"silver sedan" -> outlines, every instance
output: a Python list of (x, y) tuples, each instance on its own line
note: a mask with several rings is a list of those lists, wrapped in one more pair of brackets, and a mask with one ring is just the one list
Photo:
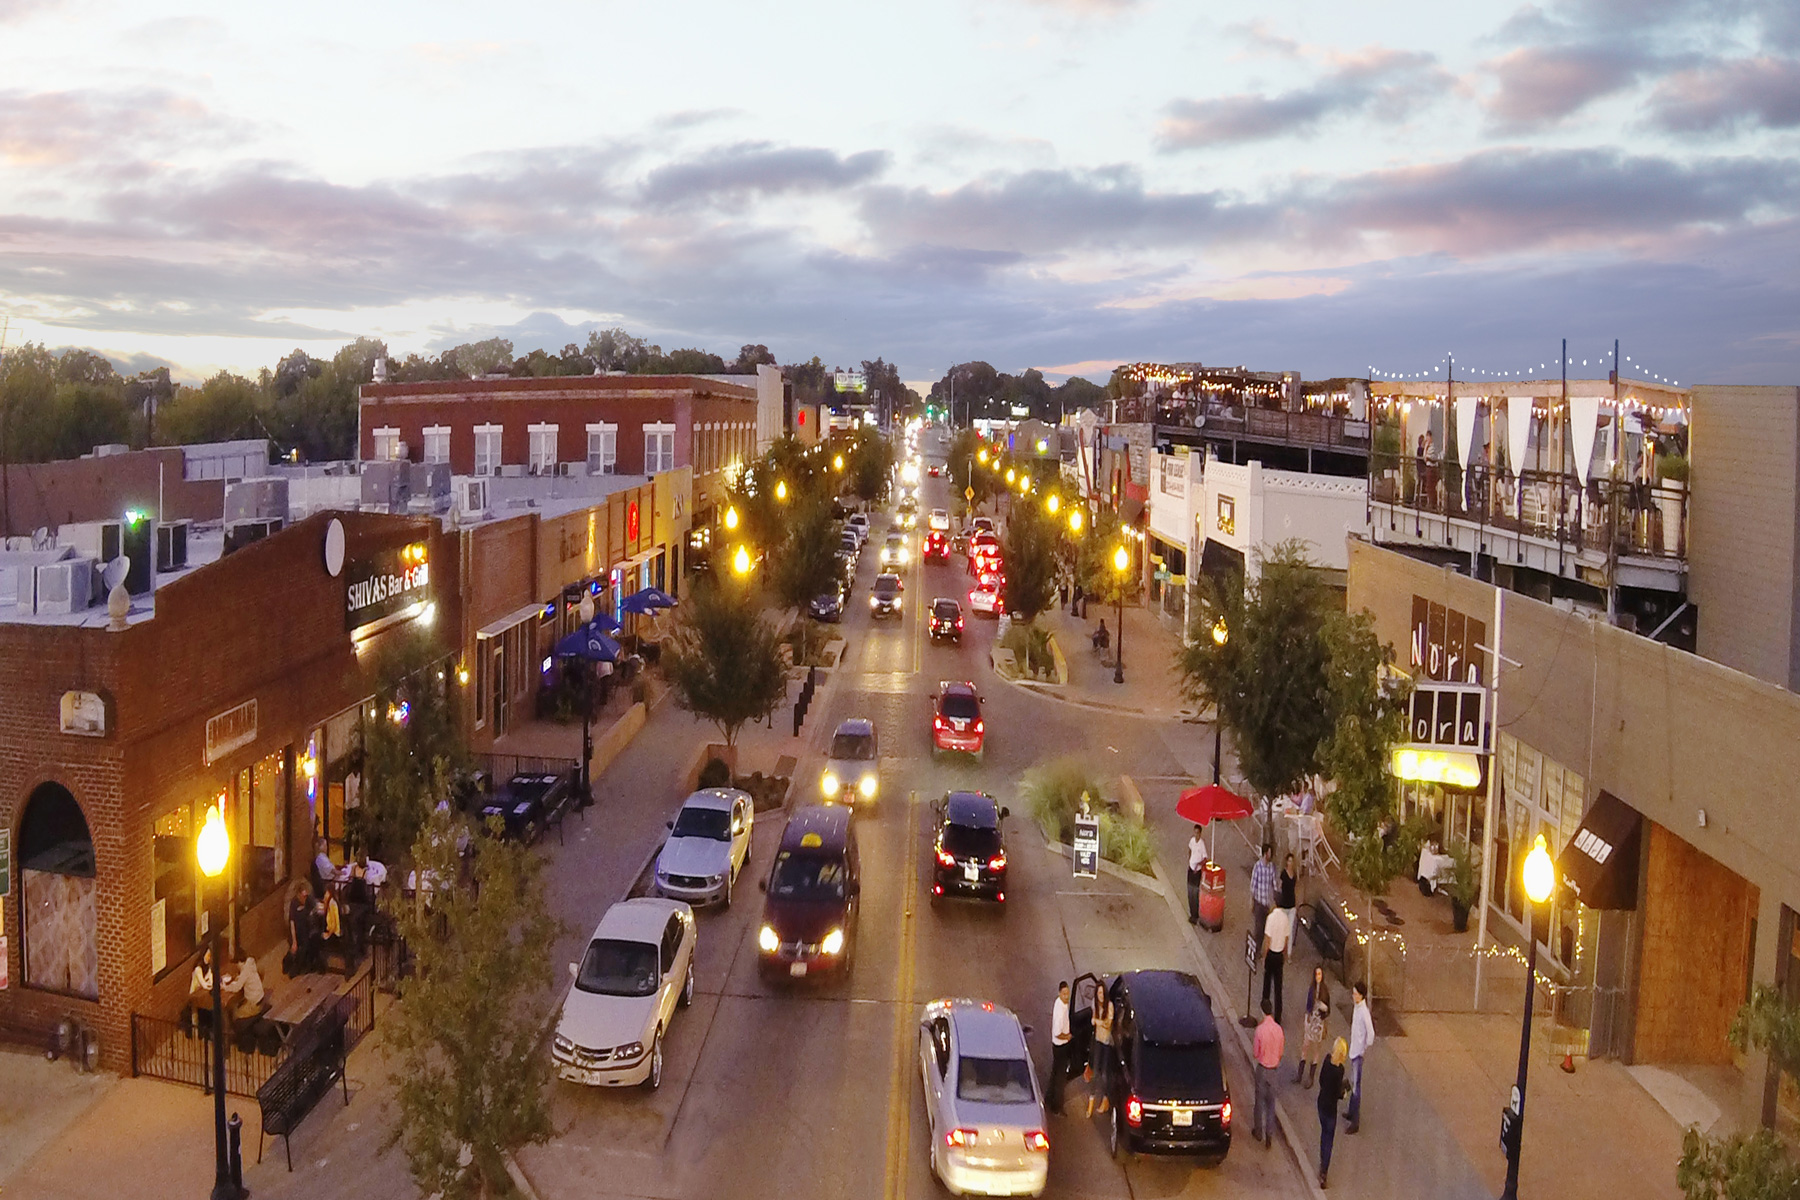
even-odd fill
[(1048, 1147), (1041, 1093), (1017, 1016), (1002, 1006), (970, 998), (938, 999), (926, 1004), (919, 1025), (919, 1059), (930, 1131), (933, 1171), (952, 1195), (1039, 1196), (1047, 1185)]

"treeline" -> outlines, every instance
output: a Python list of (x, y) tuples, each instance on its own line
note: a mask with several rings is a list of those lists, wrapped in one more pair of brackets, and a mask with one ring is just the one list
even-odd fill
[(1051, 385), (1039, 370), (1031, 368), (1018, 375), (1000, 372), (987, 362), (978, 360), (954, 365), (931, 389), (928, 402), (960, 421), (966, 418), (1010, 419), (1014, 407), (1027, 408), (1031, 416), (1055, 424), (1063, 414), (1104, 404), (1124, 383), (1118, 371), (1106, 387), (1076, 375), (1060, 385)]

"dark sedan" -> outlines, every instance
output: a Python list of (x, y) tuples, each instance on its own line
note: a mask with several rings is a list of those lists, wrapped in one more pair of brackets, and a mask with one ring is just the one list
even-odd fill
[(809, 604), (808, 609), (809, 614), (813, 619), (824, 622), (837, 623), (843, 619), (844, 597), (842, 591), (834, 589), (815, 597)]
[(999, 824), (1009, 811), (984, 792), (958, 791), (949, 793), (935, 804), (939, 822), (934, 838), (933, 900), (946, 895), (970, 895), (1004, 902), (1005, 896), (1007, 861)]

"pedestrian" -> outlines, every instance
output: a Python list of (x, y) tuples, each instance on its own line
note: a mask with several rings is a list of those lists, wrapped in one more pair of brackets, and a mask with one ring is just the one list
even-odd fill
[(1285, 959), (1292, 940), (1293, 924), (1289, 909), (1278, 907), (1270, 912), (1265, 922), (1262, 944), (1263, 956), (1263, 1000), (1266, 1006), (1273, 994), (1273, 1014), (1278, 1024), (1283, 1018), (1283, 992)]
[(1276, 907), (1287, 910), (1291, 924), (1294, 918), (1297, 905), (1297, 876), (1295, 868), (1295, 856), (1290, 852), (1285, 855), (1283, 867), (1278, 878)]
[(1087, 1075), (1089, 1090), (1086, 1115), (1091, 1118), (1095, 1111), (1095, 1101), (1099, 1100), (1098, 1111), (1104, 1115), (1110, 1107), (1109, 1093), (1112, 1070), (1113, 1010), (1104, 989), (1096, 987), (1092, 1023), (1093, 1036)]
[(1335, 1040), (1329, 1057), (1318, 1072), (1319, 1094), (1317, 1100), (1317, 1110), (1320, 1123), (1320, 1165), (1318, 1183), (1321, 1190), (1326, 1188), (1338, 1117), (1337, 1106), (1344, 1092), (1347, 1047), (1344, 1039), (1340, 1037)]
[(1272, 1134), (1275, 1121), (1275, 1087), (1284, 1052), (1285, 1034), (1266, 997), (1262, 1003), (1263, 1018), (1254, 1031), (1253, 1042), (1255, 1105), (1253, 1117), (1253, 1138), (1262, 1141), (1267, 1149), (1272, 1145)]
[(1187, 893), (1191, 924), (1197, 924), (1199, 920), (1198, 904), (1204, 865), (1207, 860), (1207, 852), (1203, 837), (1203, 827), (1196, 823), (1188, 844), (1189, 854), (1187, 869)]
[(1083, 590), (1079, 582), (1075, 582), (1072, 589), (1070, 605), (1070, 615), (1078, 617), (1082, 616), (1080, 609), (1082, 601)]
[(1059, 983), (1057, 997), (1053, 1004), (1051, 1032), (1052, 1046), (1049, 1106), (1052, 1113), (1062, 1113), (1064, 1088), (1068, 1069), (1071, 1037), (1070, 1014), (1070, 984), (1065, 981)]
[(1059, 581), (1058, 593), (1059, 599), (1059, 608), (1068, 605), (1070, 592), (1068, 579), (1064, 578)]
[(1272, 846), (1264, 843), (1259, 859), (1252, 869), (1250, 879), (1250, 892), (1252, 903), (1252, 936), (1260, 944), (1263, 937), (1265, 922), (1277, 897), (1277, 874), (1272, 861)]
[[(1303, 1026), (1303, 1037), (1296, 1080), (1309, 1089), (1316, 1078), (1323, 1053), (1326, 1024), (1330, 1012), (1329, 991), (1322, 965), (1317, 965), (1308, 989)], [(1311, 1077), (1307, 1078), (1309, 1066)]]
[(1365, 1056), (1375, 1040), (1375, 1036), (1364, 984), (1358, 982), (1353, 987), (1353, 1008), (1348, 1053), (1348, 1063), (1350, 1086), (1350, 1098), (1346, 1116), (1346, 1134), (1356, 1134), (1359, 1128)]

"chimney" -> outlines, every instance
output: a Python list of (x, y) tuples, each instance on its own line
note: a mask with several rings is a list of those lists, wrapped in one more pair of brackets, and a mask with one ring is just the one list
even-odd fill
[(386, 356), (385, 354), (376, 356), (373, 366), (373, 382), (378, 383), (386, 383), (388, 379), (388, 365)]

